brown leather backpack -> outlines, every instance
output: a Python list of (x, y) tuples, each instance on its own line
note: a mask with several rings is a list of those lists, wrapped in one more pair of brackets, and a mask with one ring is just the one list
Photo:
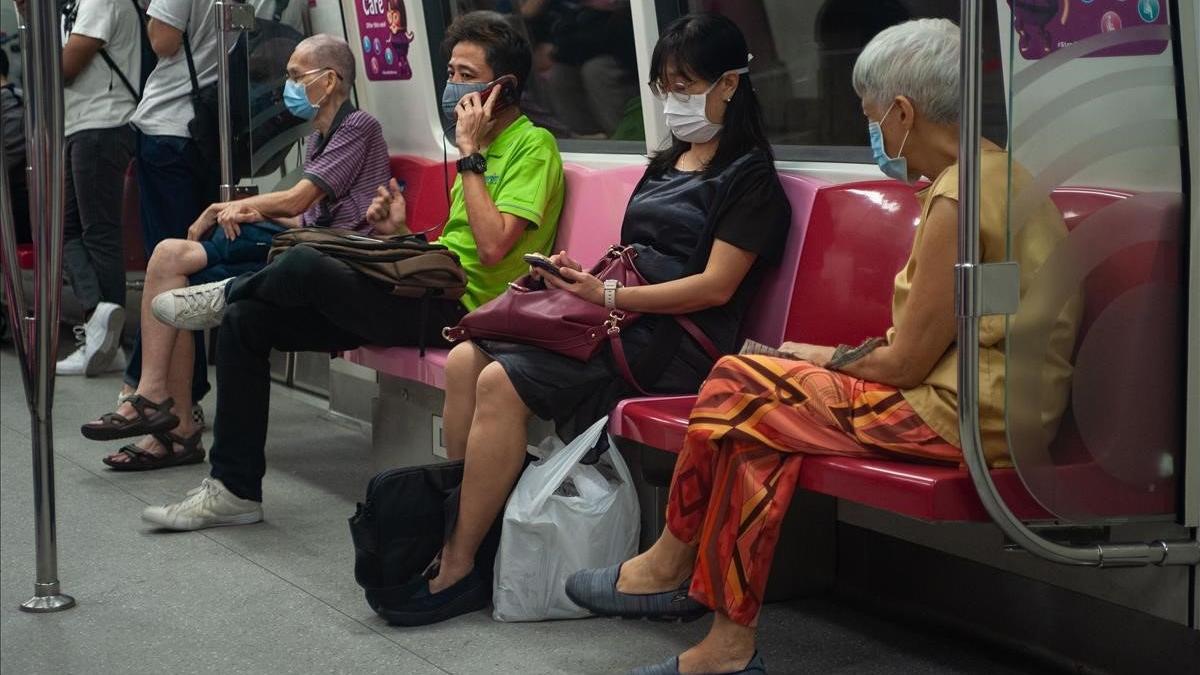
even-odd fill
[(457, 256), (443, 245), (430, 243), (415, 235), (381, 235), (367, 236), (341, 229), (317, 227), (305, 227), (282, 231), (274, 235), (268, 262), (293, 246), (309, 246), (329, 256), (342, 261), (357, 271), (389, 287), (392, 294), (403, 297), (457, 300), (466, 292), (466, 276)]

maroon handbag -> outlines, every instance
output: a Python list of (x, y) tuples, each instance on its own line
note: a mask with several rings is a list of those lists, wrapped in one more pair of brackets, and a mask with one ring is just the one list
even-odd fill
[[(488, 339), (534, 346), (584, 362), (589, 361), (606, 341), (611, 345), (614, 360), (624, 379), (639, 392), (649, 395), (632, 375), (620, 337), (620, 332), (639, 318), (642, 314), (618, 309), (611, 310), (557, 288), (548, 288), (531, 276), (527, 275), (509, 284), (508, 291), (466, 315), (457, 326), (444, 328), (443, 337), (450, 343), (470, 339)], [(648, 284), (636, 266), (637, 250), (628, 246), (613, 246), (589, 273), (601, 280), (616, 279), (626, 288)], [(680, 315), (671, 315), (714, 361), (722, 355), (712, 342), (690, 318)]]

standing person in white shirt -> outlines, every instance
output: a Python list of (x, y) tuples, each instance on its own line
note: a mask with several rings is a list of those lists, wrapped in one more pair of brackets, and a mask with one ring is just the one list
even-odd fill
[[(204, 161), (187, 127), (195, 115), (192, 100), (193, 89), (186, 54), (189, 46), (199, 88), (206, 87), (217, 80), (217, 34), (215, 5), (212, 0), (151, 0), (147, 10), (149, 40), (159, 62), (146, 83), (142, 99), (131, 121), (137, 132), (136, 149), (141, 216), (147, 261), (161, 240), (186, 238), (188, 228), (208, 205), (218, 200), (219, 168)], [(193, 343), (192, 401), (199, 402), (209, 389), (202, 333), (196, 332)], [(141, 347), (139, 338), (125, 371), (123, 395), (133, 394), (141, 377)]]
[(126, 367), (119, 341), (124, 323), (125, 275), (121, 228), (124, 178), (133, 151), (134, 135), (129, 123), (136, 107), (141, 70), (139, 14), (131, 0), (74, 0), (63, 8), (63, 53), (65, 164), (64, 261), (74, 294), (84, 309), (85, 325), (76, 329), (80, 348), (57, 364), (58, 375), (93, 375)]

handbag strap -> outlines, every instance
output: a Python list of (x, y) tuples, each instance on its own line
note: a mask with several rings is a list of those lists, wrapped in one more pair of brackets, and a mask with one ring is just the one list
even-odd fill
[[(622, 378), (636, 390), (644, 396), (654, 395), (641, 385), (633, 373), (624, 349), (619, 330), (616, 331), (610, 331), (608, 335), (613, 359)], [(672, 317), (679, 326), (693, 338), (714, 362), (722, 356), (721, 352), (693, 320), (684, 315), (673, 315)]]

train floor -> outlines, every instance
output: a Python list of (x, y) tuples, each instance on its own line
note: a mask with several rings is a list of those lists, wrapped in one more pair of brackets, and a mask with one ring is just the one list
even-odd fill
[[(273, 393), (264, 523), (190, 533), (159, 533), (138, 518), (143, 506), (179, 498), (207, 474), (200, 465), (141, 473), (112, 473), (99, 460), (113, 446), (88, 442), (77, 433), (80, 422), (112, 408), (120, 378), (58, 379), (54, 409), (59, 567), (64, 590), (78, 600), (77, 608), (56, 614), (32, 615), (16, 610), (33, 590), (34, 567), (30, 429), (17, 360), (10, 346), (0, 352), (0, 633), (0, 671), (8, 673), (617, 673), (676, 654), (703, 635), (709, 620), (682, 625), (602, 619), (526, 624), (499, 624), (485, 611), (430, 627), (407, 629), (389, 627), (369, 610), (352, 576), (353, 555), (346, 523), (369, 478), (369, 439), (361, 427), (337, 421), (317, 401), (277, 386)], [(1028, 673), (1032, 665), (1018, 656), (952, 640), (934, 631), (883, 620), (828, 597), (767, 606), (761, 618), (761, 648), (773, 673)]]

